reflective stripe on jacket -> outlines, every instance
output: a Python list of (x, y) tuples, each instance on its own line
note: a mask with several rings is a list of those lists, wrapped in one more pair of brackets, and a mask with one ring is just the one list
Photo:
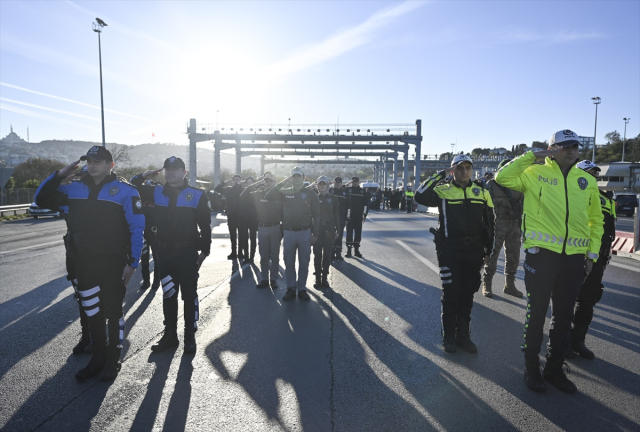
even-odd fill
[(603, 216), (600, 206), (600, 195), (595, 178), (573, 165), (565, 177), (558, 164), (552, 159), (547, 157), (544, 164), (535, 164), (535, 154), (529, 151), (504, 166), (497, 174), (496, 181), (506, 187), (523, 193), (525, 195), (522, 227), (524, 248), (539, 247), (558, 253), (564, 252), (569, 255), (584, 254), (595, 261), (598, 257), (603, 233)]

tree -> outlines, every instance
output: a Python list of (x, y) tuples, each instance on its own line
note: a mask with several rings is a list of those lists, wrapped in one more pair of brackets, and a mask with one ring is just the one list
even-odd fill
[(111, 153), (114, 161), (116, 165), (124, 166), (129, 164), (131, 161), (131, 157), (129, 153), (129, 146), (117, 144), (114, 143), (110, 145), (109, 150)]
[(251, 177), (255, 180), (258, 177), (256, 173), (253, 169), (248, 168), (243, 170), (242, 169), (241, 176), (243, 180), (249, 177)]
[(614, 131), (607, 133), (605, 136), (609, 145), (617, 143), (622, 141), (622, 138), (619, 132), (614, 130)]
[(33, 180), (28, 180), (24, 182), (24, 188), (28, 188), (37, 189), (39, 186), (41, 182), (39, 180), (31, 179)]
[(16, 166), (15, 170), (12, 176), (15, 180), (16, 187), (25, 187), (24, 183), (29, 180), (36, 180), (40, 182), (44, 181), (46, 178), (54, 172), (59, 170), (67, 166), (63, 163), (55, 160), (43, 158), (32, 158)]
[(547, 149), (548, 148), (548, 144), (546, 140), (542, 142), (538, 141), (533, 141), (532, 145), (530, 146), (533, 148)]

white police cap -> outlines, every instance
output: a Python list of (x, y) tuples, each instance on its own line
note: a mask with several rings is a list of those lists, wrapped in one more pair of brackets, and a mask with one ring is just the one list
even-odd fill
[(468, 156), (464, 154), (460, 154), (462, 155), (457, 155), (453, 160), (450, 167), (454, 167), (459, 164), (463, 162), (469, 162), (472, 166), (473, 164), (473, 163), (472, 159)]
[(597, 171), (601, 171), (601, 168), (596, 165), (596, 164), (589, 160), (583, 160), (577, 164), (577, 167), (585, 171), (591, 170), (592, 169), (596, 169)]
[(549, 146), (556, 145), (562, 147), (570, 146), (575, 144), (583, 145), (579, 138), (577, 134), (570, 130), (566, 129), (557, 132), (553, 134), (550, 140)]

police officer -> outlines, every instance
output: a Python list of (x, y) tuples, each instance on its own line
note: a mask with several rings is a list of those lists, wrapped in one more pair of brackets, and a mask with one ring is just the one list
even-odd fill
[[(178, 157), (172, 156), (165, 160), (163, 169), (147, 171), (133, 178), (132, 183), (138, 187), (143, 200), (151, 202), (156, 206), (157, 248), (160, 276), (163, 292), (163, 309), (165, 330), (161, 339), (151, 347), (152, 351), (159, 352), (179, 345), (177, 334), (178, 304), (178, 294), (180, 290), (184, 305), (184, 323), (185, 327), (184, 346), (184, 353), (195, 353), (197, 349), (195, 338), (199, 316), (199, 305), (197, 293), (198, 271), (201, 265), (210, 252), (211, 238), (211, 220), (210, 203), (207, 195), (203, 190), (190, 187), (185, 178), (187, 173), (184, 162)], [(143, 182), (158, 175), (164, 169), (165, 185), (147, 186)]]
[[(521, 348), (525, 356), (525, 369), (524, 378), (529, 389), (542, 393), (546, 388), (543, 377), (564, 392), (574, 393), (578, 389), (566, 376), (562, 368), (564, 361), (563, 355), (567, 347), (575, 302), (581, 287), (594, 262), (598, 261), (603, 229), (603, 220), (597, 183), (593, 178), (575, 166), (578, 160), (580, 142), (577, 135), (570, 130), (562, 130), (552, 135), (548, 150), (526, 153), (503, 167), (496, 176), (496, 181), (506, 187), (522, 192), (525, 196), (522, 228), (526, 255), (524, 267), (528, 303), (524, 331), (524, 341)], [(538, 356), (542, 343), (545, 320), (550, 301), (552, 306), (546, 360), (542, 377), (540, 374)]]
[(241, 184), (241, 176), (237, 174), (229, 180), (215, 187), (214, 191), (225, 196), (226, 200), (226, 212), (232, 250), (227, 258), (231, 260), (238, 258), (243, 259), (242, 250), (239, 257), (237, 253), (237, 247), (239, 224), (239, 197), (244, 188)]
[(334, 178), (334, 186), (330, 189), (329, 193), (333, 195), (337, 198), (339, 204), (340, 222), (337, 228), (338, 236), (334, 241), (333, 258), (338, 261), (344, 261), (342, 254), (342, 246), (344, 231), (347, 225), (348, 203), (348, 189), (343, 186), (342, 178), (338, 176)]
[[(253, 264), (255, 256), (256, 246), (256, 238), (258, 227), (256, 207), (254, 200), (247, 197), (248, 199), (239, 198), (239, 240), (241, 253), (245, 257), (241, 265), (249, 264)], [(245, 189), (254, 183), (253, 178), (249, 176), (245, 180), (244, 185)]]
[[(485, 188), (490, 192), (495, 209), (496, 219), (495, 247), (488, 263), (484, 266), (483, 291), (484, 297), (492, 297), (492, 279), (497, 269), (497, 263), (503, 244), (505, 248), (505, 284), (503, 293), (522, 298), (523, 294), (515, 287), (515, 279), (520, 258), (522, 209), (524, 197), (522, 193), (503, 187), (492, 178), (486, 183)], [(512, 159), (506, 159), (500, 162), (498, 170), (507, 164)]]
[(365, 222), (368, 214), (369, 193), (360, 187), (359, 178), (355, 175), (352, 179), (351, 185), (348, 189), (347, 235), (347, 253), (344, 257), (352, 258), (351, 249), (354, 248), (354, 256), (361, 258), (360, 247), (361, 235), (363, 222)]
[(451, 353), (456, 351), (456, 344), (469, 353), (477, 353), (477, 348), (470, 338), (471, 329), (470, 324), (474, 293), (479, 290), (481, 281), (480, 272), (483, 264), (487, 262), (493, 251), (495, 218), (490, 193), (481, 186), (471, 181), (473, 162), (469, 156), (463, 154), (455, 157), (451, 164), (452, 179), (446, 182), (438, 183), (446, 177), (445, 171), (435, 174), (424, 181), (416, 191), (415, 199), (420, 204), (431, 207), (439, 206), (439, 227), (435, 238), (443, 290), (441, 299), (442, 307), (442, 330), (444, 351)]
[[(582, 285), (577, 298), (570, 340), (565, 354), (566, 358), (574, 358), (576, 353), (587, 359), (594, 359), (595, 355), (585, 344), (585, 337), (593, 317), (594, 307), (601, 299), (604, 289), (602, 282), (603, 275), (610, 258), (612, 242), (615, 238), (615, 232), (616, 218), (615, 203), (610, 192), (599, 191), (600, 195), (600, 204), (604, 219), (604, 231), (599, 252), (599, 259), (594, 263), (591, 271)], [(578, 162), (577, 167), (594, 177), (596, 182), (599, 174), (600, 168), (589, 160)]]
[(411, 186), (407, 186), (407, 190), (405, 193), (406, 205), (406, 209), (407, 213), (412, 213), (412, 209), (414, 196), (414, 193)]
[(259, 288), (268, 288), (270, 285), (273, 290), (278, 288), (277, 280), (279, 271), (279, 259), (282, 237), (281, 224), (283, 216), (283, 208), (282, 201), (277, 199), (272, 200), (268, 200), (264, 197), (275, 185), (275, 177), (272, 173), (266, 172), (263, 178), (244, 190), (240, 196), (241, 201), (248, 199), (254, 200), (257, 213), (258, 229), (258, 246), (260, 255), (261, 281), (256, 287)]
[[(144, 290), (150, 287), (155, 290), (159, 288), (160, 282), (158, 271), (158, 264), (156, 256), (157, 242), (156, 234), (155, 217), (154, 218), (155, 207), (153, 203), (148, 201), (143, 201), (143, 209), (145, 216), (144, 242), (140, 260), (140, 266), (143, 280), (139, 289)], [(151, 285), (149, 265), (151, 256), (153, 257), (154, 265), (154, 276), (153, 285)], [(147, 180), (144, 184), (148, 186), (155, 186), (154, 180)]]
[[(311, 246), (315, 243), (319, 229), (318, 198), (316, 193), (304, 186), (304, 171), (298, 167), (294, 167), (291, 171), (291, 176), (279, 183), (264, 196), (268, 200), (275, 200), (283, 202), (283, 218), (284, 238), (283, 242), (287, 291), (283, 297), (285, 301), (295, 299), (297, 293), (298, 298), (302, 300), (309, 300), (310, 298), (306, 289), (306, 284), (311, 251)], [(295, 268), (296, 254), (298, 255), (298, 273), (296, 278), (296, 268)], [(290, 181), (291, 187), (283, 188)]]
[(328, 275), (333, 247), (334, 242), (338, 237), (338, 229), (343, 226), (341, 223), (338, 198), (328, 192), (330, 180), (327, 176), (322, 176), (317, 179), (317, 187), (319, 206), (319, 228), (317, 240), (313, 246), (315, 277), (315, 281), (314, 288), (318, 289), (325, 288), (330, 288), (328, 281)]
[[(118, 178), (112, 171), (114, 164), (111, 153), (103, 146), (93, 146), (86, 155), (50, 176), (44, 181), (36, 195), (36, 204), (43, 208), (68, 206), (70, 237), (73, 244), (79, 291), (81, 302), (88, 319), (93, 347), (92, 357), (87, 366), (74, 375), (80, 382), (101, 373), (100, 380), (115, 380), (121, 366), (120, 357), (124, 333), (123, 301), (126, 291), (126, 286), (137, 268), (143, 241), (144, 217), (141, 201), (137, 190), (123, 179)], [(78, 167), (79, 161), (87, 161), (88, 173), (79, 181), (64, 185), (60, 183)], [(108, 320), (109, 346), (105, 332), (105, 325)]]

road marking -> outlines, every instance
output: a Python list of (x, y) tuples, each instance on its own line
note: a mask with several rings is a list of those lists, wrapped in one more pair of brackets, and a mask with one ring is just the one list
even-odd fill
[(57, 241), (51, 242), (37, 245), (20, 248), (14, 250), (6, 251), (0, 251), (0, 255), (5, 254), (7, 254), (23, 250), (41, 247), (50, 245), (54, 244), (63, 243), (62, 239)]
[(419, 260), (436, 273), (439, 274), (439, 267), (432, 263), (424, 257), (419, 254), (414, 250), (403, 242), (399, 240), (396, 240), (397, 243), (413, 255)]
[(609, 265), (621, 268), (632, 271), (639, 272), (640, 272), (640, 269), (635, 267), (630, 266), (613, 262), (609, 262)]

